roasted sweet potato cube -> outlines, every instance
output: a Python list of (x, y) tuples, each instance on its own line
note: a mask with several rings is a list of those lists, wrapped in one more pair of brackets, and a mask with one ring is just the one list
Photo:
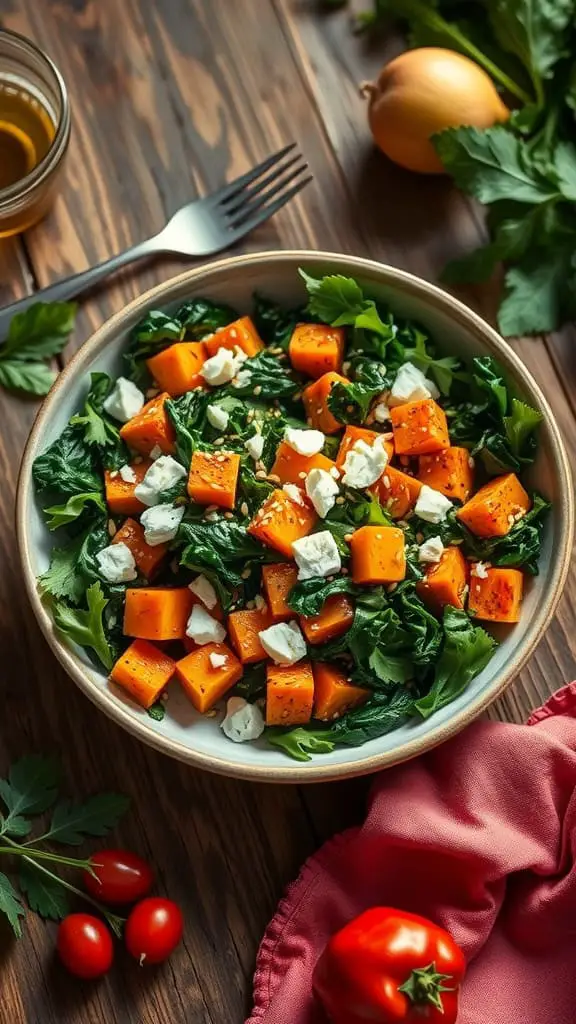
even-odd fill
[(310, 533), (317, 521), (317, 516), (314, 510), (308, 503), (302, 504), (294, 501), (282, 490), (276, 489), (265, 501), (253, 518), (247, 529), (248, 533), (255, 537), (263, 543), (288, 557), (292, 556), (292, 543)]
[(288, 726), (306, 724), (311, 720), (314, 697), (314, 682), (311, 665), (305, 661), (289, 666), (267, 665), (266, 722), (267, 726)]
[(296, 584), (298, 572), (297, 566), (292, 562), (267, 564), (262, 567), (262, 577), (264, 590), (270, 617), (273, 622), (286, 621), (294, 617), (294, 613), (287, 604), (287, 599), (290, 592)]
[(327, 372), (341, 372), (345, 340), (345, 329), (316, 323), (302, 323), (296, 325), (289, 342), (289, 358), (294, 369), (312, 378), (317, 379)]
[(146, 361), (149, 371), (162, 390), (172, 396), (179, 396), (196, 387), (204, 385), (204, 381), (199, 372), (206, 358), (204, 343), (200, 342), (177, 342)]
[(351, 626), (354, 619), (354, 606), (348, 597), (342, 594), (336, 594), (327, 598), (319, 614), (312, 616), (300, 616), (300, 625), (308, 643), (312, 645), (323, 643), (343, 635)]
[(267, 610), (251, 609), (232, 612), (228, 617), (227, 625), (230, 639), (242, 663), (247, 664), (264, 660), (267, 656), (260, 642), (259, 632), (267, 628), (272, 622)]
[(135, 520), (127, 518), (113, 538), (112, 543), (124, 543), (132, 552), (138, 571), (148, 579), (151, 579), (159, 567), (168, 550), (168, 544), (160, 544), (152, 546), (146, 542), (142, 526)]
[(157, 588), (127, 588), (125, 596), (124, 621), (124, 635), (158, 641), (182, 639), (185, 635), (187, 622), (193, 605), (193, 596), (188, 588), (155, 587)]
[(350, 710), (364, 703), (370, 696), (370, 690), (356, 686), (348, 682), (346, 675), (335, 665), (317, 661), (313, 666), (314, 686), (314, 706), (313, 717), (322, 721), (331, 721), (340, 718)]
[(440, 452), (420, 456), (418, 477), (421, 482), (442, 493), (448, 498), (462, 502), (466, 501), (473, 487), (474, 479), (474, 463), (469, 451), (463, 447), (452, 446)]
[(175, 662), (166, 653), (144, 639), (136, 639), (124, 652), (113, 666), (110, 678), (125, 690), (136, 701), (145, 708), (149, 708), (158, 698), (175, 672)]
[(328, 472), (336, 466), (334, 462), (321, 453), (310, 456), (304, 456), (295, 451), (287, 442), (281, 441), (277, 449), (275, 461), (270, 473), (279, 477), (281, 483), (292, 483), (303, 488), (305, 484), (305, 478), (312, 469), (318, 468)]
[(432, 399), (427, 399), (400, 405), (391, 409), (390, 413), (393, 429), (395, 450), (398, 455), (418, 455), (440, 451), (449, 447), (450, 443), (446, 417), (442, 408)]
[(214, 356), (221, 347), (233, 350), (238, 346), (249, 358), (258, 354), (264, 347), (263, 343), (253, 322), (248, 315), (235, 321), (229, 325), (216, 331), (213, 335), (204, 342), (208, 356)]
[[(242, 676), (242, 665), (232, 651), (225, 644), (209, 643), (200, 646), (175, 663), (176, 675), (190, 701), (198, 712), (203, 713), (209, 711)], [(226, 659), (223, 665), (213, 667), (210, 656), (216, 654)]]
[(472, 570), (468, 603), (470, 614), (474, 617), (481, 620), (505, 623), (515, 623), (520, 620), (523, 591), (523, 573), (516, 568), (486, 568), (486, 576), (478, 577)]
[(175, 432), (165, 407), (166, 401), (170, 399), (170, 395), (166, 391), (145, 404), (140, 412), (134, 417), (126, 422), (120, 429), (120, 434), (125, 442), (132, 448), (148, 456), (154, 447), (159, 447), (164, 454), (172, 454), (175, 449)]
[(207, 505), (214, 504), (229, 510), (234, 509), (238, 476), (240, 465), (240, 456), (236, 453), (219, 450), (209, 452), (194, 450), (188, 480), (188, 495), (197, 503)]
[(328, 372), (305, 388), (302, 394), (302, 400), (305, 407), (308, 424), (313, 427), (322, 431), (326, 434), (334, 434), (343, 426), (335, 417), (328, 406), (328, 400), (333, 383), (340, 381), (345, 384), (350, 383), (348, 379), (335, 372)]
[[(341, 440), (336, 459), (336, 465), (340, 470), (343, 466), (348, 452), (358, 440), (362, 440), (371, 447), (377, 439), (382, 438), (382, 434), (368, 429), (359, 427), (352, 425), (347, 425)], [(390, 460), (394, 453), (394, 446), (391, 438), (384, 441), (384, 447)]]
[(386, 509), (393, 519), (403, 519), (414, 507), (422, 486), (421, 482), (410, 475), (388, 465), (381, 477), (369, 490), (376, 495), (379, 501)]
[(462, 508), (457, 511), (456, 515), (472, 533), (483, 538), (506, 535), (515, 524), (531, 507), (530, 498), (514, 473), (508, 473), (491, 480), (477, 491)]
[(383, 584), (401, 581), (405, 577), (406, 569), (404, 534), (401, 529), (394, 527), (368, 525), (360, 528), (353, 533), (350, 543), (352, 558), (352, 573), (353, 581), (358, 584)]
[(138, 462), (132, 462), (130, 466), (135, 477), (133, 482), (125, 481), (121, 476), (119, 470), (104, 470), (106, 501), (110, 512), (115, 515), (139, 515), (146, 507), (135, 495), (135, 488), (143, 479), (152, 462), (148, 458)]
[(464, 608), (468, 579), (468, 566), (466, 560), (458, 546), (449, 546), (444, 551), (439, 562), (428, 566), (424, 579), (418, 582), (416, 590), (423, 602), (436, 614), (441, 615), (445, 605), (450, 605), (457, 608)]

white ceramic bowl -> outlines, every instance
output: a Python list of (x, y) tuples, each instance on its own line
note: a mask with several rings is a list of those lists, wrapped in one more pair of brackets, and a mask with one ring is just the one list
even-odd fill
[[(542, 393), (513, 350), (480, 317), (440, 289), (399, 270), (359, 258), (326, 253), (289, 251), (262, 253), (229, 258), (189, 272), (151, 290), (108, 321), (87, 341), (61, 374), (39, 413), (24, 455), (17, 498), (17, 531), (25, 585), (40, 627), (65, 670), (99, 709), (146, 743), (182, 761), (226, 775), (269, 781), (318, 781), (368, 773), (420, 754), (458, 732), (502, 693), (527, 660), (550, 621), (565, 582), (572, 547), (573, 525), (573, 496), (568, 462), (558, 427)], [(190, 297), (201, 296), (229, 303), (241, 311), (250, 311), (252, 293), (257, 290), (291, 306), (304, 300), (304, 289), (296, 271), (300, 265), (312, 272), (340, 273), (358, 278), (369, 293), (387, 302), (395, 312), (421, 321), (446, 353), (469, 357), (485, 354), (495, 355), (523, 398), (543, 412), (539, 454), (529, 481), (553, 502), (541, 559), (541, 574), (528, 584), (521, 623), (498, 631), (501, 643), (491, 662), (459, 698), (425, 721), (414, 720), (383, 737), (354, 748), (340, 747), (307, 763), (296, 763), (261, 740), (256, 744), (233, 744), (222, 734), (215, 719), (198, 717), (176, 683), (171, 684), (166, 717), (158, 723), (108, 683), (105, 673), (95, 669), (80, 649), (70, 649), (55, 635), (51, 621), (38, 596), (35, 579), (47, 568), (53, 539), (43, 523), (34, 492), (31, 472), (34, 459), (58, 436), (83, 399), (91, 370), (119, 373), (120, 356), (131, 329), (151, 307), (171, 309)]]

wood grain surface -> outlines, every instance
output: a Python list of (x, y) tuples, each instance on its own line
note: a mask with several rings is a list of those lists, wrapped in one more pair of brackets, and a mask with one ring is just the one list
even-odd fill
[[(19, 241), (0, 244), (0, 303), (90, 265), (158, 230), (168, 215), (182, 203), (243, 171), (281, 145), (296, 140), (310, 163), (316, 182), (246, 242), (249, 250), (297, 246), (353, 252), (398, 265), (434, 281), (445, 260), (477, 245), (484, 233), (480, 212), (445, 181), (401, 173), (372, 150), (357, 85), (400, 47), (395, 37), (371, 46), (351, 34), (345, 11), (321, 14), (314, 0), (41, 0), (0, 0), (0, 24), (33, 37), (61, 67), (73, 98), (74, 127), (65, 181), (51, 216)], [(131, 796), (133, 808), (118, 831), (118, 842), (141, 852), (156, 864), (159, 888), (181, 903), (187, 919), (184, 945), (164, 969), (143, 971), (120, 955), (112, 973), (98, 986), (81, 985), (65, 975), (53, 958), (55, 927), (30, 915), (19, 943), (0, 924), (0, 1024), (241, 1024), (249, 1008), (252, 970), (259, 940), (285, 885), (324, 838), (362, 818), (368, 785), (366, 780), (304, 788), (251, 785), (192, 771), (146, 749), (97, 712), (62, 673), (40, 635), (21, 589), (13, 527), (13, 501), (21, 453), (35, 413), (35, 404), (0, 393), (0, 776), (11, 760), (27, 752), (55, 752), (61, 755), (70, 796), (117, 788)], [(573, 571), (555, 620), (521, 677), (490, 714), (518, 722), (576, 671), (576, 578)], [(514, 343), (553, 405), (572, 457), (576, 456), (574, 330), (561, 336)], [(165, 260), (122, 275), (83, 305), (68, 357), (103, 319), (155, 282), (171, 277), (183, 264)], [(494, 315), (494, 291), (460, 293), (490, 320)]]

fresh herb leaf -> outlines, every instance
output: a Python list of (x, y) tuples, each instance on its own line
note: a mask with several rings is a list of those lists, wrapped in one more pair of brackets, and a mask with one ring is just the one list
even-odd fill
[(515, 455), (520, 459), (525, 448), (526, 443), (543, 419), (542, 413), (513, 397), (511, 404), (511, 414), (503, 418), (506, 436)]
[(74, 326), (76, 305), (72, 303), (44, 303), (38, 302), (13, 317), (10, 323), (7, 339), (0, 349), (0, 383), (7, 388), (22, 391), (41, 396), (47, 394), (57, 374), (44, 362), (62, 351)]
[(474, 625), (463, 611), (447, 606), (444, 610), (443, 626), (445, 638), (442, 652), (436, 666), (432, 685), (429, 692), (415, 702), (414, 708), (423, 718), (427, 718), (462, 694), (473, 678), (479, 674), (488, 663), (496, 646), (496, 641), (480, 627)]
[(115, 793), (104, 793), (88, 798), (83, 804), (75, 804), (68, 800), (61, 800), (55, 808), (49, 828), (44, 837), (50, 841), (68, 845), (80, 845), (87, 836), (103, 837), (112, 830), (129, 806), (129, 800), (126, 796)]
[(112, 652), (106, 637), (103, 622), (103, 613), (109, 599), (104, 596), (100, 583), (93, 583), (86, 591), (87, 609), (73, 608), (61, 601), (53, 598), (49, 599), (50, 606), (55, 626), (60, 635), (78, 645), (92, 649), (107, 670), (111, 670), (113, 662)]
[(499, 124), (491, 128), (482, 130), (474, 127), (449, 128), (432, 137), (433, 144), (444, 166), (461, 189), (486, 204), (502, 200), (513, 200), (518, 203), (531, 204), (543, 203), (559, 195), (555, 183), (548, 180), (532, 165), (527, 152), (527, 143), (513, 135), (508, 129)]
[(39, 586), (42, 593), (57, 598), (65, 598), (76, 604), (80, 603), (85, 591), (85, 581), (78, 571), (78, 559), (85, 537), (79, 536), (61, 548), (52, 548), (50, 566), (39, 578)]
[(25, 896), (30, 909), (45, 919), (57, 921), (61, 920), (69, 913), (70, 907), (69, 899), (66, 892), (58, 881), (41, 872), (32, 864), (22, 860), (19, 871), (19, 881), (20, 887)]
[(71, 426), (76, 426), (82, 428), (81, 435), (86, 444), (96, 446), (107, 454), (104, 460), (105, 468), (115, 468), (129, 461), (129, 450), (120, 436), (118, 425), (113, 420), (104, 410), (104, 403), (113, 387), (113, 380), (107, 373), (98, 372), (91, 374), (91, 384), (82, 413), (74, 415), (70, 421)]
[(29, 831), (29, 824), (23, 819), (22, 815), (42, 813), (56, 800), (60, 772), (59, 765), (53, 758), (33, 755), (19, 759), (11, 768), (7, 779), (0, 780), (0, 796), (9, 813), (0, 821), (0, 834), (23, 835)]
[(302, 727), (298, 727), (287, 731), (274, 728), (266, 729), (265, 738), (269, 744), (280, 749), (293, 759), (302, 762), (307, 762), (311, 760), (311, 754), (331, 753), (334, 748), (334, 742), (329, 739), (328, 733), (320, 730), (312, 730)]
[(150, 718), (155, 721), (160, 722), (164, 720), (166, 712), (165, 704), (161, 701), (157, 701), (147, 709), (147, 713)]
[(495, 37), (502, 49), (515, 55), (530, 75), (538, 103), (544, 104), (544, 89), (543, 80), (550, 77), (557, 62), (569, 54), (569, 32), (574, 23), (574, 0), (492, 0), (487, 0), (486, 6)]
[(356, 280), (340, 275), (327, 275), (320, 278), (313, 277), (300, 268), (299, 272), (305, 283), (309, 297), (307, 310), (322, 322), (335, 326), (352, 326), (365, 329), (381, 335), (387, 339), (393, 335), (391, 326), (382, 322), (375, 304), (373, 300), (364, 298), (364, 292)]
[(106, 505), (101, 494), (97, 492), (88, 492), (71, 496), (65, 504), (47, 507), (43, 511), (47, 519), (46, 525), (52, 531), (77, 520), (90, 505), (94, 505), (103, 512), (106, 512)]
[(450, 356), (438, 358), (428, 350), (426, 337), (421, 331), (415, 330), (415, 347), (405, 349), (405, 359), (415, 365), (424, 372), (432, 376), (442, 394), (446, 396), (450, 394), (455, 373), (462, 375), (462, 365), (459, 359)]
[(6, 916), (16, 937), (21, 937), (22, 932), (20, 922), (20, 918), (25, 916), (25, 911), (17, 893), (8, 877), (4, 874), (0, 872), (0, 912)]

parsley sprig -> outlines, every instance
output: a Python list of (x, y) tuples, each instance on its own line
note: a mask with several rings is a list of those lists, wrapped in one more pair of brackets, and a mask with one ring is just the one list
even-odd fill
[[(25, 915), (23, 895), (30, 909), (46, 919), (60, 920), (69, 912), (68, 893), (79, 896), (100, 910), (116, 934), (120, 934), (124, 920), (110, 913), (91, 897), (55, 872), (54, 867), (66, 867), (93, 873), (93, 863), (91, 859), (73, 857), (64, 852), (45, 847), (47, 842), (61, 846), (78, 846), (87, 836), (102, 837), (113, 828), (128, 806), (128, 799), (121, 794), (109, 793), (95, 795), (78, 804), (58, 796), (61, 775), (58, 762), (50, 757), (30, 755), (13, 764), (6, 779), (0, 779), (0, 804), (4, 806), (0, 814), (0, 856), (10, 857), (11, 876), (0, 871), (0, 913), (5, 915), (17, 937), (21, 936), (21, 920)], [(30, 838), (34, 825), (31, 817), (44, 814), (51, 809), (51, 815), (43, 832)]]
[(51, 368), (50, 361), (62, 351), (74, 327), (76, 310), (76, 303), (56, 302), (47, 303), (37, 302), (11, 319), (7, 339), (0, 347), (0, 385), (9, 390), (39, 396), (46, 395), (58, 374)]

